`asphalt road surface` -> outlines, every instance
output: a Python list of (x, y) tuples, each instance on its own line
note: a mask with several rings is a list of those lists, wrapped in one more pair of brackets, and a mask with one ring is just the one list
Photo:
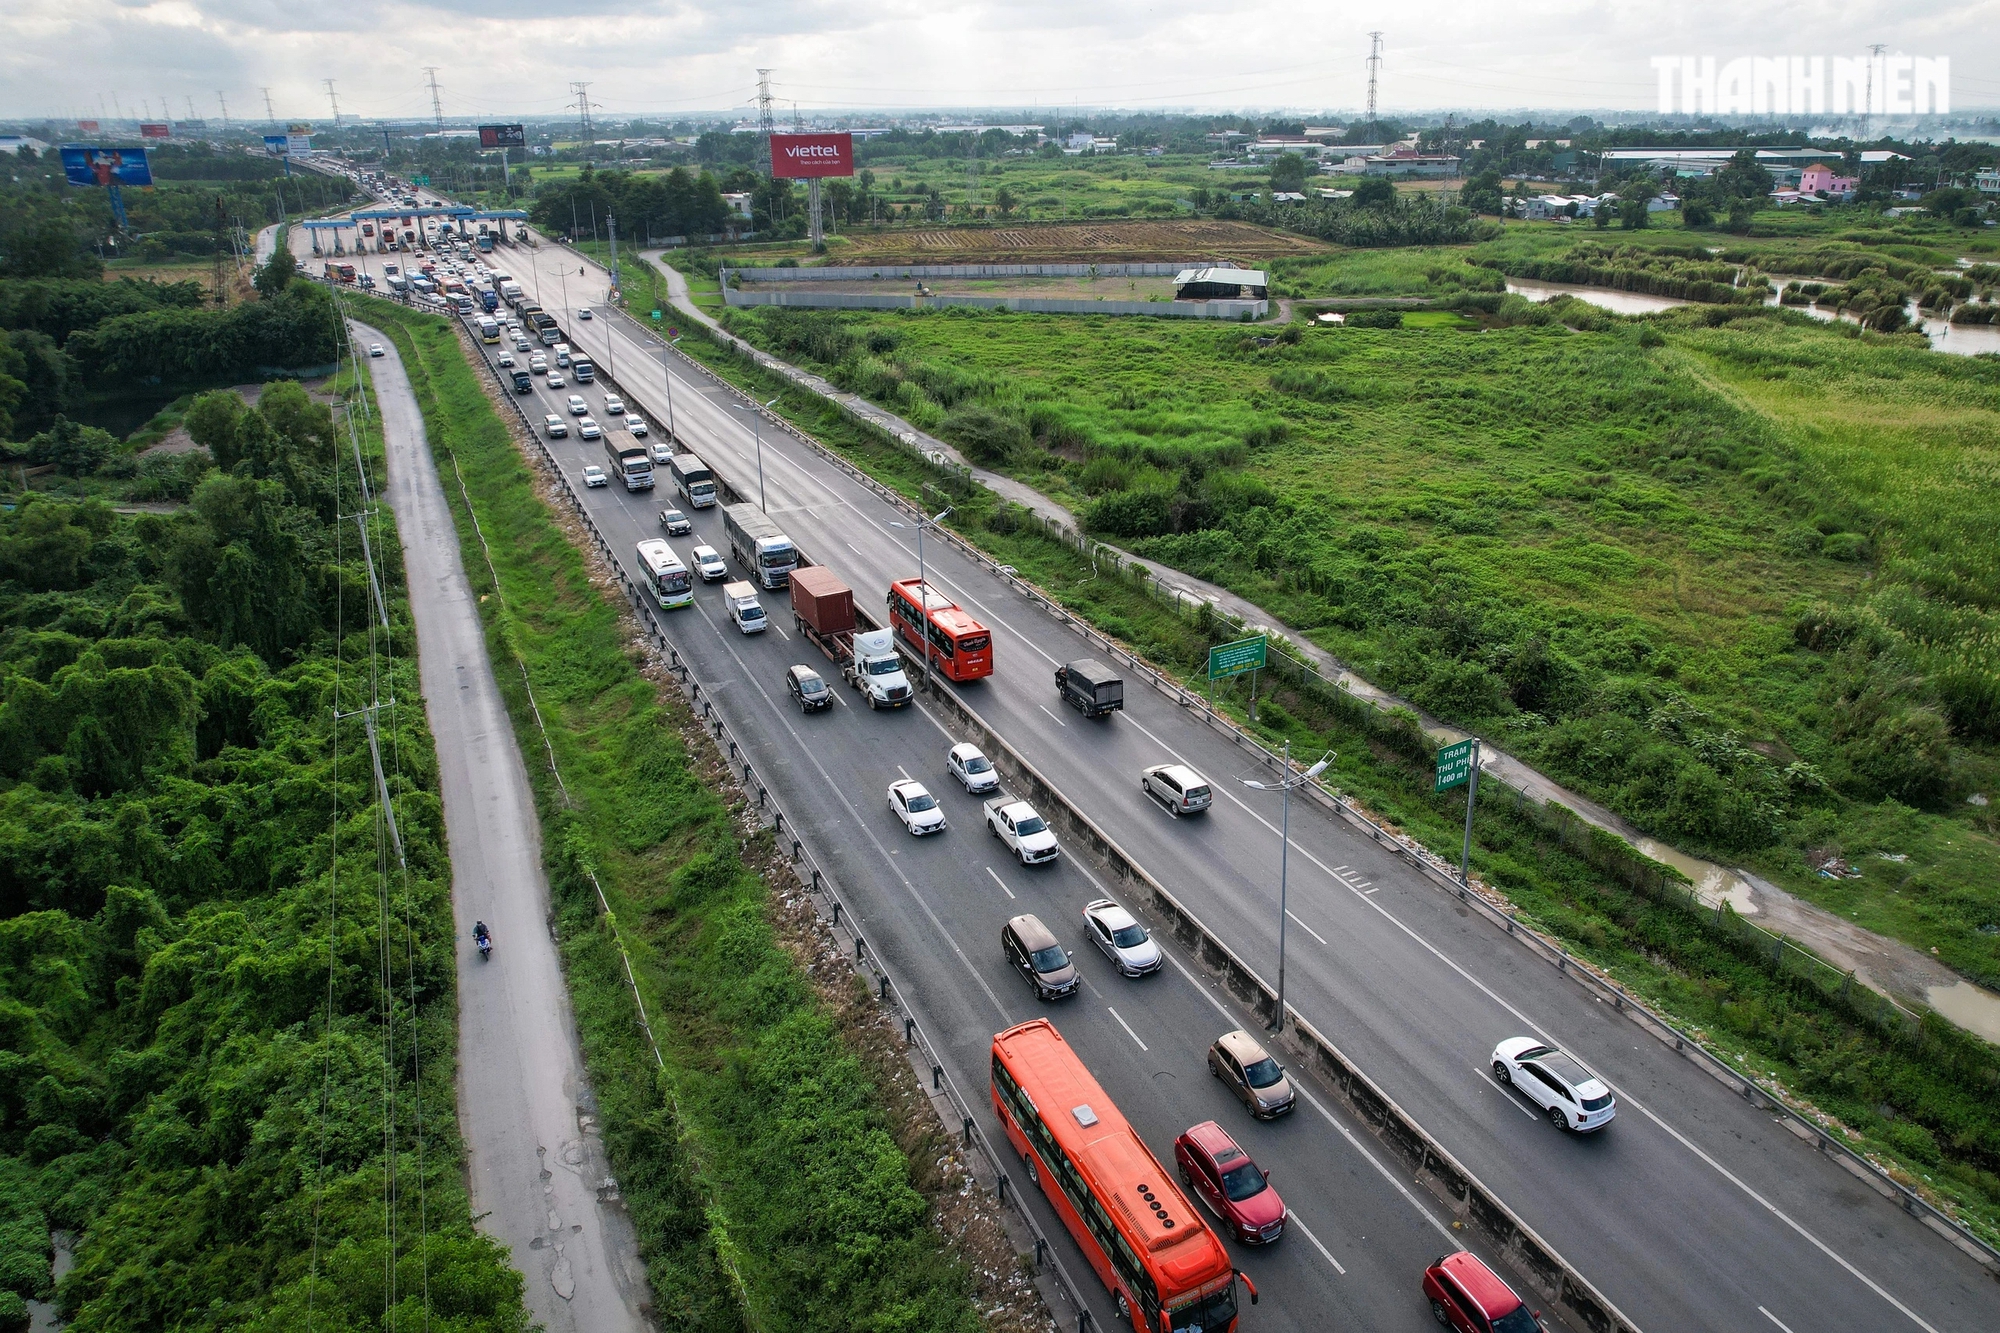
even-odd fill
[[(537, 812), (519, 748), (496, 683), (453, 523), (415, 399), (393, 343), (377, 330), (354, 324), (356, 342), (383, 344), (386, 356), (369, 359), (386, 437), (389, 502), (403, 543), (426, 714), (435, 739), (453, 878), (452, 893), (458, 947), (459, 1119), (468, 1153), (472, 1211), (526, 1277), (527, 1308), (549, 1333), (642, 1333), (646, 1286), (630, 1221), (608, 1195), (614, 1183), (599, 1138), (563, 973), (548, 929), (549, 891), (542, 869)], [(483, 919), (494, 936), (492, 957), (482, 961), (473, 945), (473, 925)]]
[[(1710, 1078), (1663, 1048), (1351, 829), (1306, 808), (1294, 809), (1287, 998), (1643, 1328), (1920, 1329), (1933, 1333), (2000, 1327), (2000, 1289), (1980, 1268)], [(757, 760), (799, 818), (818, 817), (816, 846), (850, 856), (842, 881), (870, 915), (870, 937), (944, 1025), (964, 1085), (986, 1085), (982, 1024), (1022, 1016), (1025, 994), (971, 980), (997, 961), (997, 922), (1029, 901), (1068, 943), (1080, 942), (1078, 869), (1032, 875), (993, 857), (969, 801), (944, 839), (907, 847), (879, 792), (902, 768), (939, 789), (946, 739), (923, 713), (789, 717), (779, 696), (782, 667), (817, 655), (790, 633), (781, 594), (765, 598), (777, 628), (758, 642), (735, 639), (709, 590), (676, 638), (741, 734), (765, 734)], [(1268, 975), (1276, 972), (1278, 840), (1276, 798), (1240, 788), (1241, 752), (1135, 681), (1122, 714), (1090, 723), (1060, 707), (1050, 677), (1057, 662), (1090, 654), (1085, 642), (980, 567), (932, 539), (924, 547), (931, 581), (995, 631), (997, 673), (961, 696), (1240, 954)], [(1201, 1074), (1200, 1052), (1225, 1020), (1169, 999), (1189, 978), (1130, 986), (1098, 968), (1090, 1037), (1079, 1026), (1090, 1002), (1055, 1015), (1158, 1151), (1187, 1123), (1213, 1114), (1242, 1133), (1327, 1253), (1276, 1283), (1287, 1295), (1256, 1310), (1256, 1327), (1327, 1308), (1308, 1293), (1324, 1282), (1373, 1327), (1427, 1314), (1415, 1291), (1420, 1263), (1438, 1248), (1427, 1223), (1387, 1243), (1365, 1164), (1331, 1182), (1320, 1175), (1350, 1142), (1337, 1123), (1313, 1115), (1253, 1129), (1162, 1089)], [(494, 257), (625, 390), (631, 406), (664, 423), (748, 498), (759, 495), (758, 435), (732, 395), (663, 356), (648, 332), (570, 313), (604, 298), (603, 272), (549, 247), (505, 247)], [(905, 516), (823, 459), (767, 426), (760, 435), (767, 509), (815, 561), (829, 565), (877, 615), (890, 580), (916, 574), (915, 536)], [(1618, 1092), (1619, 1120), (1589, 1139), (1561, 1135), (1486, 1072), (1495, 1043), (1536, 1034), (1574, 1051)], [(1138, 769), (1169, 758), (1185, 761), (1212, 779), (1219, 797), (1208, 816), (1174, 821), (1137, 790)], [(586, 501), (607, 535), (660, 536), (653, 514), (671, 495), (629, 495), (616, 486), (590, 492)], [(537, 378), (532, 419), (581, 392), (602, 422), (603, 384), (548, 392)], [(577, 472), (604, 452), (574, 438), (556, 445)], [(705, 517), (697, 535), (722, 550), (719, 520)]]

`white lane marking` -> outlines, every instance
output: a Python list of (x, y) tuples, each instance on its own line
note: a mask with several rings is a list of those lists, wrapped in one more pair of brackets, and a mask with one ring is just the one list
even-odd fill
[(1323, 945), (1328, 945), (1326, 940), (1294, 914), (1287, 909), (1286, 916), (1295, 924), (1308, 932), (1312, 937)]
[(1334, 867), (1335, 873), (1346, 872), (1352, 868), (1346, 865), (1342, 865), (1340, 866)]
[(848, 549), (858, 556), (862, 556), (862, 553), (850, 543), (842, 543), (848, 546)]
[(1481, 1078), (1500, 1092), (1508, 1103), (1532, 1120), (1540, 1118), (1521, 1104), (1519, 1099), (1504, 1085), (1500, 1084), (1489, 1072), (1475, 1066), (1475, 1071)]
[(898, 771), (904, 780), (910, 780), (910, 776), (906, 769), (899, 764), (897, 767)]
[(1058, 725), (1066, 727), (1066, 724), (1043, 705), (1037, 705), (1042, 711), (1053, 720), (1057, 721)]
[(784, 639), (789, 642), (791, 636), (784, 631), (773, 619), (768, 621), (771, 628), (777, 632)]
[(1793, 1330), (1765, 1307), (1761, 1305), (1757, 1308), (1768, 1320), (1785, 1333), (1793, 1333)]
[[(1314, 1108), (1421, 1216), (1448, 1241), (1457, 1246), (1457, 1239), (1450, 1230), (1431, 1213), (1395, 1172), (1384, 1163), (1343, 1123), (1334, 1117), (1306, 1087), (1296, 1081), (1293, 1086)], [(1164, 955), (1226, 1021), (1234, 1024), (1236, 1019), (1175, 955), (1163, 950)]]
[(1322, 1255), (1338, 1274), (1345, 1276), (1347, 1271), (1331, 1254), (1294, 1211), (1288, 1208), (1287, 1213), (1289, 1221)]
[(1378, 891), (1376, 887), (1368, 887), (1360, 891), (1362, 891), (1363, 896), (1371, 896)]
[(992, 867), (988, 865), (986, 869), (988, 873), (1009, 899), (1016, 899), (1017, 895), (1010, 889)]
[(1147, 1052), (1148, 1048), (1132, 1028), (1114, 1008), (1106, 1006), (1107, 1010), (1111, 1015), (1128, 1034), (1140, 1048), (1142, 1052)]

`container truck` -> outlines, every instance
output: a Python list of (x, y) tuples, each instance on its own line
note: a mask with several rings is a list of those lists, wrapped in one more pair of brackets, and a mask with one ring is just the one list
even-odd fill
[(718, 495), (718, 483), (712, 471), (696, 456), (690, 453), (675, 455), (667, 466), (675, 489), (691, 508), (706, 508), (716, 504)]
[(843, 679), (864, 695), (871, 709), (901, 707), (911, 702), (914, 695), (888, 630), (859, 631), (851, 589), (822, 565), (797, 568), (790, 577), (794, 622), (800, 633), (840, 668)]
[(603, 436), (604, 447), (614, 475), (622, 479), (628, 491), (651, 490), (655, 484), (652, 464), (645, 448), (627, 435), (615, 436), (608, 433)]
[(767, 589), (783, 588), (798, 563), (798, 553), (792, 542), (763, 511), (752, 503), (724, 505), (725, 527), (732, 554)]

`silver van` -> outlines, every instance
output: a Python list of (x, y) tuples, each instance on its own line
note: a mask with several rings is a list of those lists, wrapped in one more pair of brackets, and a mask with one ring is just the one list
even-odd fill
[(1212, 790), (1207, 780), (1186, 765), (1172, 763), (1152, 766), (1142, 770), (1142, 789), (1176, 816), (1195, 813), (1207, 809), (1212, 802)]

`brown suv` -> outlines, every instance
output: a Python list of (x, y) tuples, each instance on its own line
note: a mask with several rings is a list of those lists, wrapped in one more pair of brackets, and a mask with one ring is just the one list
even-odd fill
[(1223, 1035), (1214, 1042), (1207, 1055), (1209, 1071), (1227, 1086), (1257, 1118), (1272, 1119), (1291, 1111), (1294, 1106), (1294, 1094), (1283, 1068), (1248, 1032), (1237, 1030)]
[(1020, 972), (1033, 988), (1038, 999), (1046, 1000), (1067, 997), (1077, 993), (1079, 978), (1065, 951), (1048, 928), (1033, 914), (1025, 914), (1008, 920), (1002, 932), (1003, 949), (1010, 965)]

